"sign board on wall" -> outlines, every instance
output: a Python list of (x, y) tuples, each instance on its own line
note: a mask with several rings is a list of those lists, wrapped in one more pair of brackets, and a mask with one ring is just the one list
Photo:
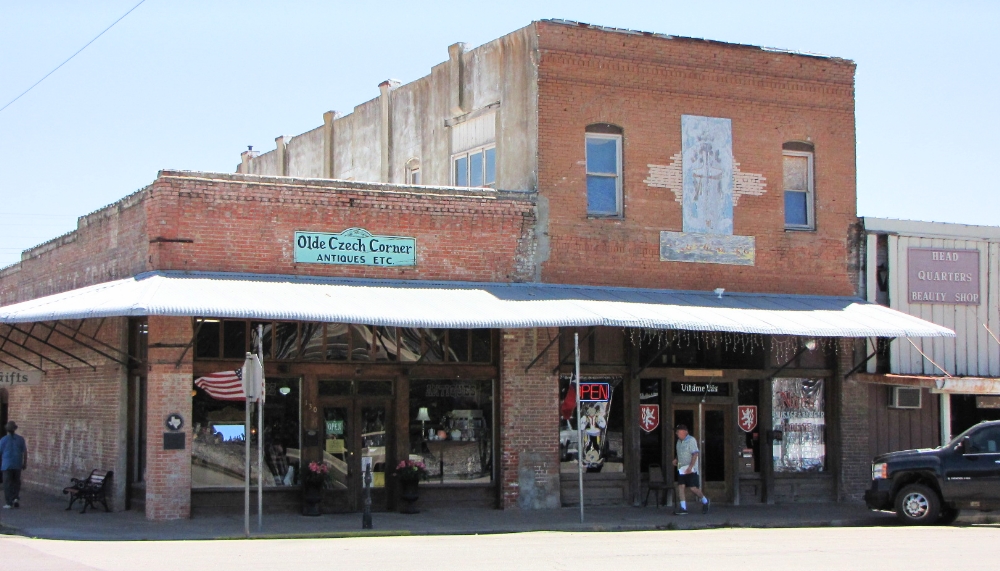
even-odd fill
[(390, 266), (416, 266), (416, 239), (411, 237), (385, 236), (374, 235), (362, 228), (350, 228), (340, 233), (294, 232), (294, 262), (299, 263), (311, 263), (335, 265)]
[(980, 291), (980, 254), (978, 250), (964, 250), (921, 248), (908, 248), (907, 264), (908, 270), (908, 290), (907, 303), (912, 304), (946, 304), (979, 305), (981, 300)]
[(22, 371), (10, 368), (0, 368), (0, 388), (12, 388), (18, 386), (36, 386), (41, 384), (42, 371)]

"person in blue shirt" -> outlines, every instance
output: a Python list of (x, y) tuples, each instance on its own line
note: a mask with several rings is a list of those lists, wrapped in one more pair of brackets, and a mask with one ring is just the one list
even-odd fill
[(17, 424), (13, 421), (9, 421), (6, 426), (7, 435), (0, 439), (0, 470), (2, 470), (5, 501), (4, 509), (18, 508), (21, 483), (21, 472), (27, 467), (27, 447), (24, 438), (16, 434)]

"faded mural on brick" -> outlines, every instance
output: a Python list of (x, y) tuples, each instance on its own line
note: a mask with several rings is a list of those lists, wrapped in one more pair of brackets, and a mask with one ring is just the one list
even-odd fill
[(765, 191), (765, 181), (763, 175), (741, 172), (732, 152), (732, 126), (731, 119), (686, 115), (681, 116), (682, 153), (672, 155), (670, 166), (649, 165), (650, 173), (645, 182), (652, 187), (670, 188), (682, 206), (682, 232), (661, 231), (661, 261), (675, 261), (740, 265), (755, 265), (755, 237), (734, 235), (733, 211), (741, 195), (761, 196)]

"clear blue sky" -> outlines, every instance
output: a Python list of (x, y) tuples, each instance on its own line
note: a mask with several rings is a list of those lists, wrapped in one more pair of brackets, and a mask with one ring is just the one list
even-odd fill
[[(387, 78), (414, 80), (447, 58), (447, 45), (461, 40), (477, 46), (540, 18), (561, 18), (611, 26), (827, 54), (857, 62), (858, 210), (861, 215), (994, 225), (999, 224), (1000, 184), (993, 170), (1000, 156), (1000, 72), (1000, 1), (901, 2), (629, 1), (379, 2), (322, 2), (235, 0), (149, 0), (42, 84), (0, 114), (0, 268), (18, 260), (21, 250), (74, 229), (77, 218), (147, 185), (162, 168), (232, 172), (247, 144), (269, 151), (277, 135), (296, 135), (321, 124), (324, 110), (347, 111), (378, 94), (377, 84)], [(8, 102), (131, 8), (139, 0), (68, 1), (56, 0), (0, 0), (0, 107)]]

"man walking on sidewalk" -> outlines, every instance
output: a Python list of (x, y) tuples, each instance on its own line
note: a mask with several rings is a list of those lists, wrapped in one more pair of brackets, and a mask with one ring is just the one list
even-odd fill
[(7, 435), (0, 439), (0, 470), (2, 470), (5, 505), (2, 509), (18, 508), (21, 483), (21, 471), (26, 469), (27, 459), (27, 448), (25, 440), (21, 436), (16, 434), (17, 424), (13, 421), (9, 421), (6, 426)]
[(675, 515), (688, 515), (685, 493), (685, 488), (689, 488), (702, 503), (702, 513), (707, 514), (709, 510), (709, 501), (700, 489), (700, 482), (698, 465), (699, 451), (696, 439), (688, 433), (687, 426), (679, 423), (676, 427), (677, 442), (676, 447), (676, 459), (672, 460), (678, 471), (678, 488), (679, 507), (674, 511)]

